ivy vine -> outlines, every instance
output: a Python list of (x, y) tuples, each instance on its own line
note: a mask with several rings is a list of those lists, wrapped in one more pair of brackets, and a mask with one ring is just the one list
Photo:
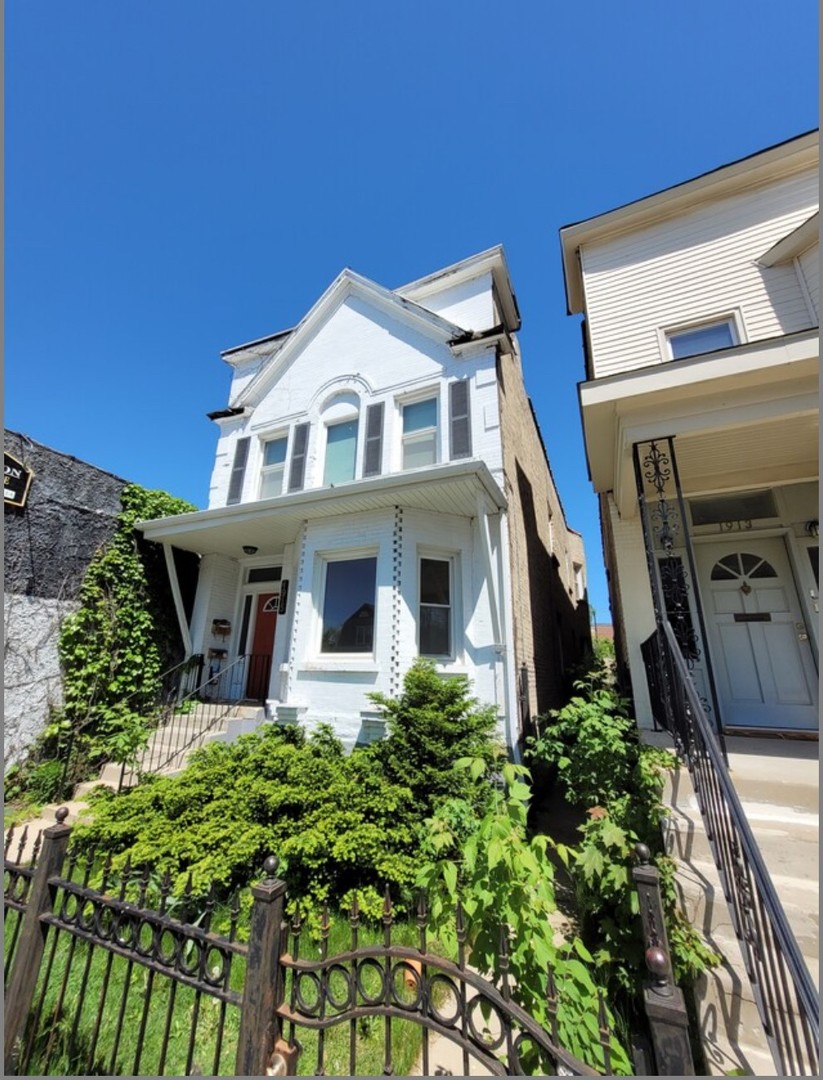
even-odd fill
[(105, 760), (129, 760), (147, 739), (147, 719), (157, 702), (162, 672), (182, 657), (182, 648), (173, 611), (163, 552), (159, 545), (145, 541), (135, 527), (137, 522), (196, 510), (190, 503), (169, 494), (130, 484), (123, 489), (115, 533), (89, 564), (79, 595), (80, 609), (64, 621), (59, 638), (59, 653), (63, 677), (64, 703), (45, 733), (45, 741), (55, 741), (64, 754), (71, 747), (71, 774), (68, 779), (73, 782)]

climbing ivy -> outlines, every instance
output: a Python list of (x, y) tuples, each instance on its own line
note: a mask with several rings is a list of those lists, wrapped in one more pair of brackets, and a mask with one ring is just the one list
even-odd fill
[(176, 624), (169, 616), (170, 593), (161, 547), (145, 541), (135, 528), (137, 522), (196, 510), (194, 506), (165, 492), (148, 490), (133, 484), (123, 488), (116, 530), (110, 541), (99, 550), (88, 567), (79, 595), (80, 609), (64, 621), (60, 634), (59, 653), (63, 676), (64, 703), (46, 733), (46, 739), (56, 739), (64, 746), (71, 740), (75, 773), (106, 759), (126, 760), (146, 739), (146, 718), (157, 699), (162, 672), (182, 656)]

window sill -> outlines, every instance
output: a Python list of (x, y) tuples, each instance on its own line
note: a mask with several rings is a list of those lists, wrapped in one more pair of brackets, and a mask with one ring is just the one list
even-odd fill
[(297, 666), (297, 671), (320, 672), (328, 671), (343, 672), (362, 672), (377, 673), (381, 669), (373, 658), (364, 659), (348, 658), (338, 658), (336, 659), (323, 659), (306, 662)]

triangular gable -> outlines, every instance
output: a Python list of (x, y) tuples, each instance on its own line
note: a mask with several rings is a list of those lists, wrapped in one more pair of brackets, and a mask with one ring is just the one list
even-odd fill
[(410, 301), (347, 268), (345, 268), (289, 335), (282, 346), (265, 364), (238, 396), (233, 405), (240, 407), (256, 404), (299, 352), (311, 336), (339, 307), (349, 295), (359, 296), (369, 303), (388, 312), (416, 330), (438, 341), (448, 342), (466, 335), (464, 329)]

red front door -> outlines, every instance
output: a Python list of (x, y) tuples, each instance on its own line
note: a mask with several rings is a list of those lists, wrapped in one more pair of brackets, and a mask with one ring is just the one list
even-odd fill
[(276, 594), (261, 594), (257, 597), (252, 648), (248, 660), (246, 690), (247, 697), (261, 701), (267, 696), (268, 690), (279, 598)]

